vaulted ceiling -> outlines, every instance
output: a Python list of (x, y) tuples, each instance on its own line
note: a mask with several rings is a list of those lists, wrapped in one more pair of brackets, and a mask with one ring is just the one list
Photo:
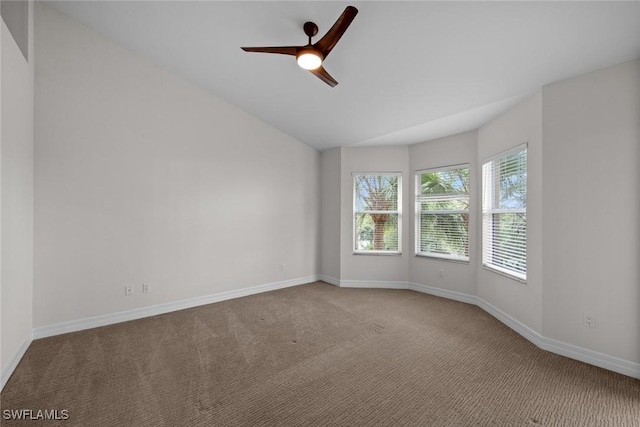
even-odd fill
[[(338, 146), (385, 144), (410, 144), (477, 128), (545, 84), (640, 57), (640, 2), (480, 2), (409, 2), (257, 1), (50, 1), (46, 3), (120, 44), (154, 60), (158, 64), (319, 150)], [(359, 9), (359, 14), (323, 65), (339, 83), (334, 89), (298, 66), (292, 56), (244, 53), (239, 46), (301, 45), (307, 42), (301, 26), (306, 20), (315, 22), (322, 37), (349, 3)]]

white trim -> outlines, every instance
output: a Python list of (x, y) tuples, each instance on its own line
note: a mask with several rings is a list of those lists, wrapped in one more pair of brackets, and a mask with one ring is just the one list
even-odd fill
[[(424, 169), (415, 171), (414, 178), (414, 231), (414, 254), (417, 256), (422, 256), (443, 259), (451, 259), (464, 262), (469, 262), (469, 258), (451, 253), (446, 254), (431, 252), (421, 251), (422, 229), (422, 215), (440, 215), (453, 214), (470, 215), (470, 192), (422, 194), (421, 176), (425, 174), (444, 172), (452, 170), (466, 169), (469, 173), (467, 180), (467, 185), (471, 183), (470, 170), (470, 163), (462, 163), (462, 164)], [(467, 210), (436, 210), (422, 209), (422, 203), (434, 199), (441, 200), (445, 199), (458, 200), (467, 200)], [(469, 238), (469, 231), (467, 228), (467, 241)]]
[(435, 253), (431, 252), (417, 252), (415, 253), (415, 257), (428, 258), (439, 260), (449, 261), (466, 264), (469, 264), (470, 258), (468, 257), (464, 257), (456, 255), (444, 254)]
[(403, 174), (403, 172), (383, 172), (377, 171), (379, 172), (353, 172), (351, 173), (352, 177), (361, 176), (374, 176), (387, 175), (400, 176), (400, 178)]
[(354, 250), (352, 254), (353, 255), (358, 255), (356, 256), (362, 255), (383, 256), (398, 256), (402, 255), (402, 251), (384, 251), (380, 250), (360, 251), (356, 251)]
[(528, 326), (509, 315), (491, 304), (480, 298), (477, 298), (477, 305), (489, 314), (513, 330), (538, 347), (544, 349), (542, 346), (544, 338), (542, 335)]
[(541, 349), (556, 354), (596, 366), (631, 377), (640, 379), (640, 363), (627, 360), (563, 342), (543, 336), (538, 332), (477, 296), (459, 292), (412, 282), (347, 280), (339, 280), (322, 275), (319, 279), (331, 283), (327, 279), (331, 280), (334, 285), (342, 287), (363, 288), (407, 289), (453, 300), (477, 306)]
[(357, 280), (340, 280), (330, 276), (322, 274), (318, 274), (318, 279), (330, 284), (343, 288), (351, 288), (374, 289), (409, 289), (409, 285), (408, 282), (398, 281), (379, 281)]
[(483, 263), (482, 265), (483, 269), (491, 272), (508, 278), (523, 284), (527, 284), (526, 275), (527, 274), (523, 275), (520, 273), (500, 267), (499, 266), (487, 263), (487, 264)]
[(528, 141), (524, 142), (512, 147), (494, 154), (484, 159), (482, 162), (483, 165), (494, 160), (513, 154), (524, 149), (528, 151)]
[(428, 294), (453, 300), (473, 305), (477, 305), (477, 297), (469, 294), (449, 290), (412, 282), (408, 283), (408, 289), (419, 292)]
[[(460, 169), (465, 168), (469, 169), (470, 163), (468, 162), (466, 163), (454, 164), (452, 165), (437, 167), (430, 168), (417, 170), (414, 171), (414, 174), (419, 175), (436, 172), (442, 171), (446, 171), (456, 169)], [(469, 194), (467, 193), (461, 193), (464, 194)]]
[(1, 392), (25, 354), (31, 343), (33, 339), (33, 334), (31, 331), (25, 338), (18, 350), (14, 355), (6, 366), (2, 370), (0, 377), (0, 392)]
[[(352, 219), (351, 223), (352, 227), (352, 250), (354, 255), (372, 254), (379, 255), (402, 255), (403, 244), (402, 239), (402, 226), (403, 218), (402, 211), (403, 201), (402, 197), (403, 189), (403, 172), (390, 172), (368, 173), (352, 172)], [(370, 251), (356, 250), (357, 239), (356, 234), (357, 227), (356, 218), (358, 214), (364, 214), (379, 213), (379, 212), (397, 216), (398, 235), (397, 238), (398, 249), (395, 251)], [(357, 211), (357, 202), (356, 179), (359, 176), (396, 176), (398, 181), (397, 198), (397, 203), (396, 210), (380, 211)]]
[(479, 297), (472, 295), (416, 283), (409, 283), (409, 289), (412, 290), (476, 305), (541, 349), (556, 354), (596, 366), (631, 377), (640, 379), (640, 363), (634, 362), (563, 342), (543, 336), (538, 332), (497, 308)]
[(36, 328), (28, 335), (18, 351), (2, 371), (0, 379), (0, 392), (27, 350), (33, 339), (42, 338), (146, 317), (255, 294), (313, 282), (320, 280), (339, 287), (352, 288), (405, 289), (476, 305), (541, 349), (566, 357), (596, 366), (631, 377), (640, 379), (640, 363), (627, 360), (563, 342), (544, 336), (477, 296), (459, 292), (412, 282), (389, 281), (341, 280), (322, 274), (299, 278), (199, 297), (148, 307), (88, 318)]
[[(481, 257), (483, 267), (526, 284), (527, 252), (526, 197), (528, 189), (527, 171), (528, 159), (528, 146), (526, 142), (517, 146), (491, 157), (482, 163), (481, 174), (481, 207)], [(524, 152), (525, 208), (499, 208), (501, 187), (500, 182), (502, 160), (513, 154)], [(496, 237), (494, 227), (494, 215), (510, 214), (512, 213), (524, 214), (525, 229), (524, 248), (514, 243), (507, 244), (507, 248), (500, 248), (496, 249), (500, 242), (504, 243), (504, 238), (515, 235), (511, 232), (499, 233), (503, 237)], [(524, 256), (524, 273), (508, 267), (498, 265), (502, 261), (521, 257)]]
[(284, 281), (271, 283), (237, 290), (228, 291), (156, 305), (75, 320), (34, 328), (32, 338), (37, 339), (104, 326), (157, 315), (241, 297), (299, 285), (318, 281), (318, 275), (313, 275)]
[(640, 363), (630, 361), (620, 358), (559, 341), (551, 338), (542, 337), (543, 342), (541, 348), (547, 351), (563, 356), (590, 364), (634, 378), (640, 379)]
[(339, 287), (340, 287), (340, 280), (335, 278), (334, 277), (323, 274), (319, 274), (318, 276), (318, 280), (320, 280), (332, 285)]
[(397, 281), (378, 281), (356, 280), (340, 280), (340, 287), (345, 288), (365, 288), (388, 289), (409, 289), (407, 282)]

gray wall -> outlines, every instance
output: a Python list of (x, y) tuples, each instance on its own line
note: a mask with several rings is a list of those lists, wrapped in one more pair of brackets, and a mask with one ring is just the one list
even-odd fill
[[(37, 6), (36, 45), (37, 67), (36, 71), (35, 232), (34, 325), (38, 327), (261, 285), (311, 277), (318, 273), (320, 174), (320, 153), (240, 110), (169, 73), (143, 57), (121, 47), (41, 3)], [(125, 297), (124, 285), (135, 285), (135, 295)], [(151, 283), (151, 293), (141, 294), (142, 283)]]
[[(33, 205), (34, 95), (34, 82), (33, 53), (27, 61), (3, 20), (1, 27), (1, 113), (0, 117), (1, 141), (0, 145), (1, 171), (1, 281), (1, 350), (2, 386), (31, 341), (33, 286)], [(29, 2), (29, 19), (32, 23), (33, 3)], [(33, 46), (32, 32), (28, 42)]]
[[(549, 85), (477, 130), (406, 147), (342, 148), (341, 265), (342, 285), (408, 287), (476, 303), (544, 348), (640, 378), (640, 225), (638, 219), (640, 201), (640, 59)], [(523, 283), (483, 268), (481, 264), (481, 174), (480, 165), (490, 157), (526, 142), (528, 146), (527, 257), (527, 281)], [(471, 166), (471, 255), (469, 264), (415, 257), (414, 235), (413, 174), (417, 170), (466, 162)], [(403, 171), (404, 242), (402, 257), (352, 256), (352, 172)], [(596, 316), (596, 328), (584, 327), (584, 314)]]
[[(411, 146), (343, 148), (320, 153), (42, 5), (37, 4), (37, 67), (34, 86), (34, 60), (27, 63), (4, 23), (1, 31), (0, 107), (1, 257), (1, 362), (3, 379), (30, 340), (32, 328), (258, 285), (324, 274), (353, 286), (401, 286), (416, 283), (480, 299), (548, 342), (589, 355), (619, 360), (636, 370), (640, 361), (640, 270), (640, 226), (637, 219), (640, 208), (640, 60), (633, 61), (550, 85), (478, 130)], [(524, 142), (528, 142), (528, 272), (526, 285), (483, 269), (480, 260), (480, 164), (490, 156)], [(413, 171), (469, 161), (472, 173), (471, 258), (469, 265), (414, 257), (413, 244)], [(353, 172), (403, 172), (403, 254), (398, 256), (352, 255)], [(583, 327), (583, 314), (596, 316), (596, 329)], [(136, 285), (136, 295), (124, 297), (124, 284)], [(141, 283), (151, 283), (152, 293), (141, 294)], [(436, 275), (441, 267), (446, 277)]]
[[(472, 231), (479, 229), (479, 217), (477, 213), (480, 189), (479, 182), (476, 178), (478, 169), (477, 160), (478, 135), (476, 131), (472, 131), (410, 146), (410, 169), (411, 175), (407, 177), (411, 184), (409, 194), (410, 212), (407, 216), (410, 220), (410, 236), (407, 247), (410, 255), (409, 276), (410, 282), (472, 295), (477, 295), (476, 285), (477, 266), (480, 261), (480, 256), (478, 252), (480, 235)], [(469, 227), (471, 231), (469, 236), (470, 258), (468, 263), (455, 262), (434, 258), (414, 256), (415, 252), (415, 221), (414, 217), (415, 207), (413, 200), (415, 192), (415, 180), (414, 175), (416, 171), (426, 169), (458, 164), (469, 163), (470, 173), (470, 210)], [(438, 273), (442, 270), (443, 277)]]
[(4, 22), (18, 47), (24, 56), (25, 60), (29, 60), (29, 53), (31, 49), (29, 47), (32, 32), (32, 21), (30, 18), (30, 12), (31, 6), (28, 1), (22, 0), (2, 0), (0, 3), (0, 13)]
[[(411, 218), (408, 202), (409, 189), (408, 174), (408, 158), (409, 150), (407, 146), (399, 147), (377, 147), (343, 148), (341, 183), (341, 279), (349, 281), (388, 282), (408, 280), (408, 260), (412, 255), (408, 253), (409, 225)], [(353, 173), (364, 172), (402, 172), (402, 246), (403, 250), (401, 255), (355, 255), (353, 249)]]
[(342, 150), (339, 148), (322, 152), (321, 163), (321, 234), (321, 241), (320, 274), (324, 275), (326, 280), (341, 279), (340, 269), (341, 263), (340, 239), (341, 235), (341, 166)]
[[(525, 284), (486, 269), (478, 262), (477, 294), (480, 298), (538, 333), (542, 330), (541, 310), (542, 298), (542, 212), (543, 208), (542, 187), (542, 115), (541, 93), (539, 92), (479, 129), (478, 134), (478, 164), (480, 165), (490, 157), (523, 143), (528, 143), (527, 158), (527, 279)], [(481, 215), (481, 201), (479, 197), (476, 205), (477, 213)], [(480, 167), (475, 178), (481, 183), (481, 172)], [(475, 251), (481, 252), (481, 236)]]
[[(546, 86), (543, 90), (543, 141), (544, 246), (543, 334), (557, 340), (628, 360), (640, 362), (640, 122), (640, 59)], [(583, 328), (583, 316), (586, 312), (596, 317), (596, 329)]]

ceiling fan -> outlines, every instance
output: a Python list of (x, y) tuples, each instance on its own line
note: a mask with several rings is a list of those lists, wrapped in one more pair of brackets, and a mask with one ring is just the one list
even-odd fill
[(308, 70), (330, 86), (335, 87), (338, 83), (324, 68), (322, 65), (323, 60), (327, 57), (345, 32), (359, 11), (354, 6), (348, 6), (327, 33), (318, 41), (312, 45), (310, 40), (318, 33), (318, 28), (316, 24), (312, 22), (307, 22), (303, 25), (303, 29), (308, 38), (308, 44), (304, 46), (259, 47), (241, 47), (245, 52), (257, 52), (290, 55), (295, 56), (299, 66)]

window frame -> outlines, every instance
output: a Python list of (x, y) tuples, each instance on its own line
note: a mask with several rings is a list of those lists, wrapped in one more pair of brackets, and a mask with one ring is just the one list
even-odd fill
[[(352, 176), (352, 247), (353, 255), (402, 255), (402, 172), (353, 172)], [(357, 237), (356, 239), (357, 225), (356, 223), (358, 214), (366, 214), (381, 213), (397, 214), (398, 228), (398, 251), (384, 250), (357, 250)], [(397, 203), (397, 210), (391, 211), (357, 211), (357, 204), (356, 178), (360, 176), (395, 176), (398, 180)]]
[[(487, 270), (510, 278), (525, 284), (527, 283), (527, 272), (528, 262), (525, 266), (525, 272), (523, 273), (497, 265), (485, 259), (487, 246), (494, 247), (493, 242), (493, 233), (486, 229), (485, 222), (485, 215), (516, 213), (524, 213), (525, 221), (525, 231), (524, 254), (526, 260), (528, 256), (527, 246), (528, 244), (528, 226), (526, 220), (527, 215), (528, 189), (528, 143), (526, 142), (516, 146), (487, 158), (482, 163), (480, 171), (482, 185), (481, 192), (481, 243), (482, 247), (481, 254), (481, 263), (483, 268)], [(497, 208), (495, 207), (500, 194), (499, 180), (496, 179), (494, 167), (492, 173), (493, 195), (491, 203), (491, 207), (485, 210), (485, 165), (502, 159), (521, 151), (525, 151), (525, 208)], [(487, 238), (491, 238), (491, 243), (487, 243)]]
[[(442, 172), (454, 169), (462, 169), (466, 168), (469, 172), (469, 187), (471, 182), (470, 167), (470, 163), (462, 163), (452, 165), (416, 170), (414, 175), (415, 193), (415, 205), (414, 209), (415, 217), (415, 237), (415, 256), (463, 263), (467, 264), (470, 262), (471, 246), (469, 242), (471, 234), (469, 228), (467, 230), (467, 239), (469, 256), (460, 256), (453, 254), (444, 254), (433, 252), (425, 252), (421, 251), (421, 214), (433, 212), (434, 213), (438, 211), (422, 211), (419, 196), (423, 196), (421, 192), (421, 176), (425, 174), (437, 172)], [(468, 209), (466, 211), (460, 210), (447, 211), (447, 213), (454, 214), (467, 214), (469, 222), (471, 218), (470, 194), (470, 190), (466, 193), (451, 193), (452, 196), (458, 196), (467, 198)]]

